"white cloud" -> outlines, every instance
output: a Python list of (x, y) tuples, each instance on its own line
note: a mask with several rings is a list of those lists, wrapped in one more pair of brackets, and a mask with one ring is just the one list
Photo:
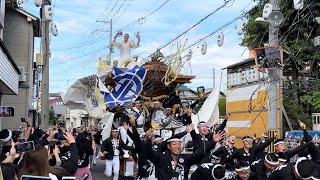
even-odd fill
[[(94, 22), (97, 20), (109, 20), (108, 13), (111, 8), (118, 0), (72, 0), (60, 1), (56, 0), (54, 12), (54, 18), (59, 30), (59, 36), (52, 38), (51, 49), (66, 49), (62, 51), (52, 51), (52, 64), (61, 63), (61, 64), (53, 67), (50, 72), (52, 83), (52, 88), (56, 90), (60, 88), (64, 91), (66, 87), (59, 85), (59, 81), (54, 81), (54, 79), (77, 79), (83, 76), (91, 73), (95, 73), (96, 62), (98, 57), (107, 55), (110, 50), (101, 47), (107, 46), (109, 42), (109, 36), (108, 32), (92, 32), (96, 30), (101, 30), (105, 31), (109, 29), (109, 24)], [(147, 57), (159, 47), (185, 30), (222, 4), (225, 0), (203, 1), (185, 0), (187, 1), (170, 1), (160, 9), (152, 15), (146, 18), (145, 23), (134, 25), (124, 31), (130, 33), (131, 37), (135, 40), (133, 36), (136, 31), (140, 31), (142, 35), (141, 47), (132, 51), (132, 55), (139, 54), (140, 57)], [(192, 74), (197, 75), (197, 77), (190, 86), (195, 86), (203, 84), (208, 86), (212, 85), (212, 68), (216, 67), (216, 84), (220, 78), (220, 69), (236, 62), (240, 61), (247, 56), (240, 57), (244, 49), (238, 46), (240, 42), (239, 37), (235, 34), (234, 24), (223, 30), (225, 34), (225, 44), (221, 47), (216, 46), (216, 34), (206, 40), (208, 44), (208, 50), (206, 55), (202, 55), (198, 50), (193, 56), (191, 61), (192, 69)], [(231, 7), (222, 9), (204, 21), (180, 39), (181, 43), (188, 37), (188, 45), (211, 32), (233, 18), (251, 0), (246, 0), (242, 1), (235, 1)], [(117, 29), (124, 26), (140, 17), (142, 17), (151, 12), (165, 1), (145, 0), (134, 0), (119, 19), (113, 26), (114, 35)], [(28, 8), (35, 14), (39, 14), (39, 9), (34, 7), (34, 5), (28, 1)], [(127, 0), (124, 5), (113, 19), (114, 21), (129, 3)], [(124, 1), (119, 1), (111, 14), (118, 10), (120, 6)], [(163, 50), (164, 55), (173, 51), (168, 47)], [(114, 57), (118, 57), (118, 50), (115, 49)], [(81, 46), (73, 49), (67, 49), (71, 46)], [(106, 6), (110, 3), (109, 8), (105, 10)], [(185, 73), (187, 68), (180, 71)], [(96, 39), (101, 41), (95, 43)]]

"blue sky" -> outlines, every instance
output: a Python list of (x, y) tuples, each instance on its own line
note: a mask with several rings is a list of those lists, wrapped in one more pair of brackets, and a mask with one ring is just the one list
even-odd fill
[[(54, 9), (54, 21), (57, 25), (60, 34), (56, 37), (52, 36), (50, 47), (52, 55), (50, 62), (50, 92), (66, 92), (68, 86), (81, 77), (97, 73), (97, 62), (99, 57), (105, 57), (109, 52), (107, 46), (109, 43), (109, 24), (96, 21), (107, 21), (112, 18), (115, 22), (113, 25), (113, 37), (117, 30), (157, 9), (157, 8), (167, 0), (52, 0)], [(140, 30), (141, 34), (141, 47), (132, 51), (132, 55), (138, 54), (140, 58), (147, 57), (159, 47), (178, 35), (224, 3), (224, 0), (171, 0), (153, 14), (146, 18), (143, 23), (137, 23), (124, 30), (124, 33), (129, 33), (132, 40), (136, 41), (134, 33)], [(196, 79), (187, 85), (192, 88), (202, 85), (208, 88), (213, 87), (212, 72), (212, 68), (216, 68), (216, 84), (220, 83), (221, 69), (231, 64), (241, 61), (248, 57), (248, 51), (243, 47), (239, 46), (243, 35), (239, 36), (236, 32), (236, 22), (222, 30), (225, 36), (223, 47), (217, 47), (217, 33), (205, 40), (208, 45), (208, 49), (207, 54), (202, 55), (199, 48), (194, 47), (193, 56), (191, 60), (191, 66), (187, 65), (181, 72), (184, 74), (189, 74), (196, 75)], [(251, 0), (235, 0), (234, 3), (230, 3), (197, 26), (179, 40), (179, 42), (183, 42), (188, 38), (187, 45), (192, 43), (212, 32), (226, 23), (238, 16), (243, 9), (249, 10), (255, 3)], [(26, 10), (35, 15), (39, 15), (39, 9), (34, 5), (32, 0), (26, 2)], [(221, 90), (225, 90), (226, 82), (226, 72), (223, 73)], [(170, 46), (163, 50), (164, 55), (169, 53), (173, 50)], [(36, 39), (36, 53), (40, 48), (39, 39)], [(118, 57), (118, 52), (115, 48), (114, 58)]]

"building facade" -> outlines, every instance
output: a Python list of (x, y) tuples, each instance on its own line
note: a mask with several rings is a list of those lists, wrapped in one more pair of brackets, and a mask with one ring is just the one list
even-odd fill
[[(0, 1), (0, 106), (6, 106), (3, 102), (4, 96), (13, 96), (18, 94), (19, 78), (20, 73), (19, 69), (7, 48), (3, 41), (4, 34), (3, 36), (3, 34), (5, 26), (5, 1), (1, 0), (3, 1)], [(8, 121), (9, 117), (1, 118), (0, 116), (0, 129), (2, 129), (2, 122)]]
[(87, 127), (88, 123), (89, 115), (87, 111), (78, 109), (70, 109), (64, 105), (61, 96), (63, 95), (60, 93), (50, 93), (49, 96), (49, 105), (50, 109), (52, 109), (56, 118), (58, 118), (58, 124), (65, 127), (66, 128), (76, 128), (82, 126)]
[(18, 94), (13, 96), (3, 95), (2, 100), (2, 104), (6, 106), (15, 106), (15, 113), (14, 117), (8, 118), (4, 121), (2, 121), (2, 128), (17, 129), (21, 123), (21, 117), (29, 117), (35, 121), (36, 112), (33, 105), (34, 75), (34, 43), (35, 37), (40, 37), (40, 19), (37, 17), (21, 9), (10, 6), (10, 2), (5, 9), (5, 13), (3, 35), (3, 41), (19, 69), (21, 73), (19, 77)]
[[(226, 95), (226, 106), (227, 112), (233, 113), (231, 117), (228, 121), (227, 126), (228, 135), (235, 135), (238, 139), (236, 145), (241, 146), (241, 137), (248, 135), (254, 137), (260, 138), (262, 134), (268, 132), (268, 109), (269, 103), (268, 94), (267, 90), (269, 85), (268, 74), (259, 72), (256, 68), (255, 59), (251, 58), (241, 62), (231, 65), (227, 67), (227, 77), (228, 85)], [(277, 127), (280, 132), (281, 125), (279, 121)], [(280, 116), (280, 110), (279, 113)]]

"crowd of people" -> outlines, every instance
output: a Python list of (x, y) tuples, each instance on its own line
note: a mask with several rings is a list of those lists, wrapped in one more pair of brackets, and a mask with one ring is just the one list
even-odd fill
[[(306, 124), (299, 123), (304, 133), (304, 138), (299, 147), (288, 151), (284, 139), (270, 138), (264, 133), (259, 140), (248, 136), (242, 137), (243, 148), (235, 148), (237, 137), (231, 135), (226, 138), (225, 129), (230, 113), (220, 125), (213, 128), (208, 127), (206, 123), (202, 121), (195, 125), (191, 123), (190, 111), (183, 111), (182, 117), (187, 120), (184, 129), (176, 132), (169, 138), (163, 139), (156, 130), (146, 126), (142, 128), (135, 118), (123, 112), (119, 112), (112, 126), (109, 138), (103, 139), (101, 129), (95, 126), (73, 130), (68, 130), (61, 128), (54, 128), (47, 132), (37, 128), (32, 128), (29, 119), (26, 120), (26, 126), (23, 133), (18, 134), (6, 129), (0, 131), (0, 140), (3, 145), (0, 159), (2, 172), (4, 180), (15, 180), (24, 175), (43, 176), (53, 179), (61, 179), (66, 176), (73, 176), (77, 179), (94, 179), (90, 171), (91, 166), (96, 164), (97, 158), (104, 160), (106, 165), (104, 173), (107, 177), (111, 177), (115, 180), (119, 179), (121, 159), (132, 158), (138, 168), (134, 178), (146, 180), (182, 180), (186, 179), (197, 180), (221, 180), (225, 179), (236, 180), (299, 180), (320, 179), (320, 153), (319, 148), (306, 130)], [(17, 145), (32, 141), (34, 147), (21, 150)], [(269, 154), (266, 149), (271, 143), (275, 146), (275, 152)], [(294, 162), (289, 160), (295, 156), (299, 156), (298, 160)], [(191, 141), (185, 141), (189, 135)]]

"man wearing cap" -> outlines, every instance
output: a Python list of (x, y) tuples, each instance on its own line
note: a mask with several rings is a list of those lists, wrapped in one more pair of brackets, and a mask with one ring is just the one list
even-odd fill
[(236, 159), (239, 161), (246, 161), (250, 164), (254, 161), (255, 161), (257, 153), (258, 153), (264, 150), (267, 146), (271, 144), (271, 140), (269, 139), (264, 143), (262, 143), (253, 147), (252, 146), (253, 139), (249, 136), (244, 136), (242, 139), (243, 144), (243, 148), (235, 150), (231, 156), (230, 156), (221, 163), (224, 164), (225, 164), (229, 162), (234, 159)]
[(313, 179), (313, 174), (315, 169), (314, 167), (314, 163), (310, 160), (304, 157), (300, 158), (296, 161), (297, 162), (287, 164), (280, 166), (277, 168), (269, 175), (268, 180), (309, 180)]
[[(114, 175), (113, 180), (118, 180), (120, 167), (120, 162), (119, 157), (123, 155), (124, 154), (123, 149), (131, 150), (135, 149), (134, 148), (127, 146), (119, 137), (119, 133), (117, 128), (113, 127), (112, 126), (111, 132), (111, 136), (103, 142), (102, 146), (101, 147), (101, 151), (105, 157), (106, 161), (105, 162), (106, 167), (105, 172), (104, 172), (106, 176), (111, 177), (112, 175), (112, 168), (113, 170)], [(123, 126), (128, 126), (125, 122)]]
[(273, 170), (280, 166), (279, 162), (278, 155), (274, 153), (270, 153), (270, 154), (265, 155), (264, 159), (259, 159), (258, 161), (254, 161), (251, 165), (251, 171), (254, 173), (257, 180), (267, 180), (267, 178)]
[(223, 138), (225, 132), (219, 132), (213, 134), (212, 140), (208, 142), (207, 146), (205, 151), (201, 148), (192, 154), (181, 154), (182, 150), (181, 139), (170, 138), (167, 142), (169, 142), (167, 146), (168, 150), (162, 153), (153, 151), (150, 145), (148, 148), (151, 153), (151, 157), (150, 160), (156, 165), (158, 172), (158, 180), (169, 180), (174, 179), (181, 180), (186, 179), (184, 171), (186, 166), (191, 166), (197, 163), (198, 159), (201, 159), (206, 155), (204, 154), (214, 148), (215, 144)]

